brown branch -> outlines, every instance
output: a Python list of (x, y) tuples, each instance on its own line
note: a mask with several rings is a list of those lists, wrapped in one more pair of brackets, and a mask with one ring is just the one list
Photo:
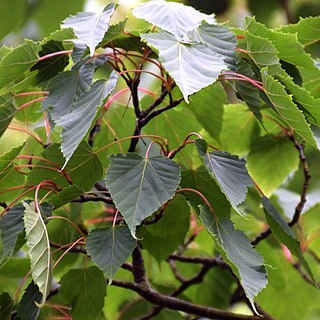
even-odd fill
[(107, 204), (114, 204), (112, 198), (110, 197), (105, 196), (101, 195), (91, 194), (85, 194), (87, 195), (83, 195), (71, 201), (72, 202), (84, 203), (87, 202), (103, 202)]
[[(297, 141), (294, 136), (292, 132), (285, 132), (289, 138), (294, 144), (299, 153), (300, 164), (301, 163), (303, 167), (304, 177), (304, 182), (302, 190), (300, 196), (300, 200), (295, 209), (294, 215), (292, 219), (288, 224), (291, 227), (296, 224), (299, 220), (305, 204), (308, 198), (306, 198), (311, 176), (306, 157), (304, 153), (304, 144)], [(272, 232), (270, 228), (269, 228), (257, 235), (251, 242), (252, 245), (256, 245), (269, 236)]]
[(50, 246), (54, 248), (57, 248), (58, 250), (67, 251), (71, 253), (78, 253), (87, 254), (87, 252), (85, 248), (83, 246), (79, 245), (74, 246), (70, 248), (71, 247), (66, 247), (60, 244), (50, 241)]

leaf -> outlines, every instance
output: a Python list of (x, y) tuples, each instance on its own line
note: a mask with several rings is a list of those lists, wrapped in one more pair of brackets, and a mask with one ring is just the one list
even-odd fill
[(18, 306), (18, 314), (21, 318), (21, 320), (37, 320), (39, 316), (40, 310), (40, 308), (38, 307), (42, 300), (43, 295), (40, 292), (38, 286), (32, 281), (28, 286)]
[(316, 143), (309, 125), (306, 121), (302, 113), (293, 102), (291, 96), (287, 94), (283, 85), (278, 81), (268, 74), (267, 69), (262, 69), (261, 72), (262, 81), (263, 81), (264, 92), (269, 101), (272, 108), (281, 118), (285, 123), (304, 139), (308, 142), (313, 146), (316, 147)]
[(220, 148), (225, 151), (234, 154), (238, 155), (242, 155), (247, 154), (250, 149), (250, 145), (257, 137), (259, 133), (259, 128), (257, 120), (253, 113), (250, 112), (244, 105), (240, 104), (229, 104), (224, 106), (224, 111), (222, 128), (220, 136)]
[(299, 23), (282, 26), (279, 31), (286, 33), (297, 34), (299, 42), (305, 46), (306, 47), (316, 43), (320, 41), (320, 16), (315, 16), (317, 17), (308, 17), (306, 18), (300, 17)]
[(4, 291), (1, 295), (0, 293), (0, 316), (2, 320), (10, 320), (11, 318), (11, 314), (12, 308), (14, 303), (9, 294), (5, 292)]
[(43, 306), (49, 293), (50, 293), (52, 277), (51, 252), (49, 238), (41, 213), (36, 210), (34, 202), (27, 204), (25, 201), (23, 204), (25, 208), (24, 222), (26, 233), (28, 252), (31, 263), (31, 270), (33, 279), (43, 296), (42, 301), (39, 307)]
[[(38, 70), (37, 79), (38, 83), (49, 80), (55, 76), (60, 72), (64, 70), (64, 68), (68, 65), (69, 61), (69, 55), (58, 55), (47, 59), (39, 61), (31, 67), (30, 71)], [(62, 42), (51, 40), (42, 45), (42, 49), (39, 52), (39, 56), (42, 57), (49, 54), (56, 52), (63, 51), (64, 49)]]
[(224, 60), (227, 66), (231, 69), (236, 70), (236, 47), (237, 41), (234, 33), (226, 26), (216, 25), (210, 24), (206, 22), (202, 22), (200, 26), (188, 33), (188, 37), (192, 43), (194, 41), (206, 44), (211, 51), (215, 54), (217, 53), (225, 57)]
[(141, 34), (141, 38), (151, 47), (159, 52), (159, 57), (166, 70), (175, 81), (183, 94), (184, 99), (188, 102), (188, 96), (215, 82), (223, 69), (227, 69), (226, 65), (224, 61), (225, 57), (217, 53), (211, 51), (206, 44), (200, 43), (191, 44), (179, 41), (172, 35), (165, 31), (149, 34)]
[(50, 198), (50, 203), (52, 203), (53, 204), (55, 209), (56, 209), (70, 202), (76, 198), (82, 195), (83, 195), (84, 191), (82, 188), (74, 184), (73, 185), (66, 187), (61, 191)]
[(115, 204), (123, 216), (130, 230), (133, 237), (135, 237), (135, 229), (143, 220), (154, 212), (162, 205), (173, 197), (180, 181), (180, 173), (179, 166), (173, 161), (163, 156), (144, 158), (136, 154), (116, 154), (109, 157), (111, 163), (108, 169), (106, 179), (106, 183)]
[(22, 45), (14, 49), (5, 56), (0, 62), (0, 88), (4, 87), (18, 78), (26, 71), (38, 61), (37, 44), (30, 40), (25, 40), (25, 44)]
[(0, 104), (0, 137), (2, 136), (11, 122), (16, 112), (16, 109), (12, 102), (13, 101), (7, 101), (6, 103)]
[(61, 117), (57, 120), (57, 124), (63, 127), (61, 136), (62, 138), (62, 143), (61, 148), (67, 162), (70, 158), (90, 128), (91, 124), (97, 113), (99, 107), (104, 99), (112, 92), (116, 85), (118, 78), (117, 74), (112, 74), (108, 81), (102, 80), (95, 82), (89, 90), (85, 92), (75, 101), (74, 108), (72, 112)]
[(247, 162), (248, 162), (247, 166), (250, 174), (265, 194), (269, 196), (279, 187), (292, 171), (299, 169), (299, 158), (298, 153), (293, 144), (286, 136), (274, 139), (269, 136), (265, 136), (254, 141), (249, 152)]
[[(191, 169), (182, 171), (182, 180), (180, 184), (182, 188), (192, 188), (202, 193), (206, 198), (208, 200), (216, 215), (221, 218), (229, 218), (231, 206), (224, 193), (220, 189), (215, 181), (209, 174), (208, 170), (204, 167), (200, 167), (193, 170)], [(187, 192), (185, 195), (195, 211), (199, 214), (199, 205), (203, 204), (202, 199), (197, 195), (191, 192)]]
[[(193, 95), (190, 99), (190, 110), (196, 117), (198, 121), (202, 126), (210, 135), (210, 136), (219, 141), (219, 137), (221, 130), (223, 122), (223, 115), (224, 109), (223, 105), (227, 103), (227, 97), (225, 92), (221, 84), (216, 82), (216, 83), (205, 88)], [(214, 104), (212, 103), (214, 100)]]
[(111, 283), (114, 274), (129, 257), (136, 246), (137, 242), (132, 237), (130, 231), (127, 226), (117, 226), (101, 229), (95, 229), (88, 235), (86, 247), (93, 261), (104, 273)]
[(278, 212), (267, 197), (263, 196), (262, 199), (262, 203), (267, 221), (273, 233), (281, 243), (283, 243), (290, 251), (293, 255), (297, 257), (304, 268), (308, 273), (313, 281), (315, 281), (313, 274), (309, 266), (302, 253), (299, 242), (295, 237), (292, 231), (282, 216)]
[(253, 309), (257, 312), (254, 305), (254, 299), (259, 292), (267, 286), (267, 273), (264, 264), (264, 260), (252, 246), (246, 235), (241, 231), (235, 229), (231, 220), (227, 219), (216, 219), (210, 210), (207, 206), (203, 206), (199, 209), (201, 210), (200, 218), (206, 228), (213, 237), (220, 253), (236, 275), (238, 277), (247, 297), (249, 300)]
[(80, 40), (88, 46), (90, 50), (90, 56), (93, 56), (95, 48), (100, 42), (103, 38), (105, 33), (108, 29), (110, 19), (114, 11), (115, 7), (115, 3), (111, 3), (106, 6), (102, 12), (98, 14), (93, 12), (85, 12), (79, 13), (64, 20), (62, 26), (64, 28), (72, 28), (75, 34), (78, 38)]
[(73, 111), (74, 107), (74, 103), (79, 96), (89, 89), (93, 79), (94, 65), (90, 63), (79, 66), (76, 65), (73, 69), (60, 73), (55, 77), (53, 78), (48, 87), (49, 93), (47, 99), (43, 101), (43, 111), (49, 110), (51, 116), (54, 121), (57, 121), (60, 117)]
[(176, 195), (168, 204), (163, 211), (161, 219), (157, 223), (143, 227), (138, 231), (139, 238), (142, 238), (142, 246), (159, 262), (164, 260), (177, 249), (179, 245), (183, 243), (189, 229), (190, 223), (190, 208), (185, 198), (181, 195)]
[(11, 150), (3, 154), (0, 158), (0, 178), (2, 173), (3, 172), (8, 169), (8, 167), (12, 164), (15, 159), (19, 154), (24, 146), (24, 144), (21, 145), (13, 148)]
[(62, 278), (60, 282), (61, 287), (59, 292), (59, 296), (64, 303), (70, 304), (72, 308), (70, 312), (73, 319), (82, 320), (88, 320), (97, 319), (103, 308), (104, 304), (104, 300), (106, 293), (106, 285), (103, 273), (97, 267), (90, 267), (87, 269), (73, 269), (67, 272)]
[[(84, 189), (85, 191), (89, 191), (93, 186), (103, 175), (103, 171), (101, 163), (97, 155), (93, 151), (91, 147), (84, 141), (82, 141), (64, 169), (64, 170), (70, 177), (73, 183)], [(48, 179), (61, 187), (68, 187), (70, 185), (66, 178), (60, 170), (64, 164), (65, 160), (59, 148), (59, 144), (53, 144), (42, 153), (42, 157), (48, 161), (40, 160), (34, 164), (35, 166), (28, 176), (27, 181), (27, 185), (37, 185), (42, 181)], [(40, 195), (44, 193), (39, 192)]]
[(226, 196), (233, 208), (237, 211), (239, 211), (237, 206), (245, 200), (247, 192), (247, 188), (253, 184), (245, 166), (245, 160), (241, 159), (238, 157), (222, 151), (217, 151), (207, 152), (208, 144), (203, 140), (197, 139), (196, 143), (200, 157), (211, 176), (216, 180), (221, 190)]
[(203, 20), (211, 24), (215, 24), (216, 22), (212, 14), (211, 16), (202, 13), (189, 6), (186, 6), (180, 3), (174, 2), (168, 2), (161, 0), (154, 0), (140, 5), (133, 10), (133, 15), (137, 17), (145, 20), (174, 35), (178, 39), (183, 37), (187, 32), (192, 30), (200, 25)]
[(11, 258), (14, 253), (14, 250), (19, 236), (24, 230), (23, 216), (24, 214), (24, 207), (22, 204), (18, 204), (10, 209), (0, 220), (0, 224), (1, 242), (3, 246), (3, 250), (2, 255), (0, 259), (0, 267), (2, 263)]

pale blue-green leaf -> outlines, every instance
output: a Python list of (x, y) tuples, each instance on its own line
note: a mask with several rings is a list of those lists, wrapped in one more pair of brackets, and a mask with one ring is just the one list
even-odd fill
[(135, 247), (137, 242), (131, 235), (130, 231), (127, 226), (116, 226), (102, 229), (94, 229), (88, 236), (86, 246), (87, 250), (93, 261), (105, 274), (109, 281), (112, 281), (113, 276), (123, 263), (128, 259)]
[(160, 59), (166, 70), (175, 81), (183, 94), (185, 100), (188, 102), (188, 96), (215, 82), (223, 69), (228, 69), (224, 61), (225, 56), (214, 52), (205, 44), (201, 43), (194, 43), (192, 44), (179, 41), (171, 34), (165, 31), (162, 32), (147, 34), (141, 34), (141, 38), (151, 47), (158, 51)]
[(90, 63), (89, 64), (85, 64), (78, 68), (74, 68), (70, 70), (61, 73), (54, 77), (50, 83), (48, 87), (49, 94), (47, 98), (43, 102), (42, 106), (43, 111), (49, 110), (51, 116), (54, 121), (57, 121), (60, 117), (73, 111), (75, 102), (78, 97), (82, 94), (89, 89), (93, 79), (94, 65)]
[(72, 112), (61, 117), (57, 120), (57, 124), (63, 128), (61, 136), (62, 140), (61, 149), (66, 159), (67, 163), (92, 125), (91, 124), (97, 113), (98, 108), (115, 87), (118, 77), (114, 73), (108, 81), (102, 80), (97, 80), (88, 91), (84, 93), (75, 101), (74, 108)]
[(207, 15), (200, 12), (189, 6), (186, 6), (181, 3), (173, 2), (169, 2), (162, 0), (152, 0), (154, 1), (149, 1), (140, 5), (133, 10), (133, 14), (137, 17), (145, 20), (171, 33), (178, 39), (183, 37), (187, 32), (192, 30), (200, 25), (203, 20), (211, 24), (215, 24), (216, 22), (213, 15)]
[(179, 166), (173, 161), (163, 156), (144, 158), (136, 154), (118, 154), (110, 156), (110, 165), (107, 172), (106, 183), (115, 204), (123, 216), (134, 238), (136, 228), (143, 220), (154, 212), (162, 205), (173, 197), (180, 181), (180, 173)]
[(216, 219), (210, 210), (207, 206), (202, 206), (201, 211), (200, 218), (206, 228), (213, 237), (218, 249), (225, 260), (230, 266), (233, 271), (238, 277), (246, 295), (255, 311), (254, 299), (259, 292), (267, 286), (267, 273), (264, 264), (264, 260), (256, 250), (252, 246), (246, 235), (241, 231), (235, 229), (231, 220), (227, 219)]
[(292, 254), (298, 258), (302, 265), (308, 273), (314, 282), (314, 277), (308, 263), (305, 259), (302, 253), (299, 242), (296, 238), (293, 232), (288, 225), (288, 224), (273, 205), (267, 197), (263, 196), (262, 199), (262, 203), (267, 221), (273, 233), (278, 239), (282, 243), (289, 249)]
[(50, 293), (52, 278), (51, 252), (49, 239), (46, 227), (43, 220), (41, 213), (36, 211), (35, 203), (33, 202), (29, 204), (25, 202), (23, 204), (25, 208), (24, 221), (24, 225), (25, 225), (28, 253), (31, 263), (32, 278), (39, 288), (39, 290), (43, 296), (40, 306), (44, 304), (49, 293)]
[(95, 48), (100, 42), (103, 38), (108, 29), (110, 20), (115, 8), (115, 4), (113, 3), (108, 4), (101, 13), (87, 12), (78, 13), (77, 15), (71, 16), (64, 20), (62, 26), (64, 28), (72, 28), (75, 34), (78, 38), (80, 40), (88, 46), (90, 50), (90, 55), (93, 56)]
[(245, 200), (248, 188), (252, 183), (251, 179), (245, 166), (246, 161), (226, 152), (218, 151), (207, 152), (208, 145), (205, 141), (200, 139), (195, 141), (198, 148), (199, 155), (208, 171), (217, 182), (221, 190), (225, 195), (234, 209), (239, 212), (238, 205), (242, 203)]

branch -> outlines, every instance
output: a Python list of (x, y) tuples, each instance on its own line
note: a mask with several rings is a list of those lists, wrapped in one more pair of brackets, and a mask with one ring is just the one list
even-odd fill
[(70, 202), (74, 202), (82, 203), (89, 202), (99, 202), (99, 201), (103, 202), (107, 204), (111, 204), (114, 205), (113, 201), (111, 197), (103, 196), (104, 195), (86, 194), (88, 195), (83, 195), (78, 198), (75, 199)]
[[(294, 144), (296, 149), (298, 150), (299, 154), (300, 163), (302, 164), (304, 173), (304, 182), (300, 197), (300, 202), (297, 204), (293, 218), (288, 224), (291, 227), (296, 224), (299, 220), (305, 204), (308, 198), (306, 198), (311, 176), (306, 157), (304, 153), (304, 144), (297, 142), (294, 136), (291, 132), (285, 132), (289, 138)], [(270, 228), (269, 228), (264, 231), (255, 237), (250, 243), (255, 246), (263, 240), (267, 238), (272, 232)]]

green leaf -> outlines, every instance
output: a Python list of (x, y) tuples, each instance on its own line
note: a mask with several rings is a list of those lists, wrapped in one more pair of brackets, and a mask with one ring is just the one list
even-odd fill
[(236, 68), (236, 45), (237, 41), (234, 33), (226, 26), (216, 25), (210, 24), (206, 22), (202, 22), (202, 23), (199, 27), (188, 33), (188, 37), (192, 43), (193, 41), (206, 44), (213, 54), (217, 53), (225, 57), (224, 60), (231, 70)]
[[(32, 66), (31, 71), (38, 70), (38, 73), (36, 77), (39, 83), (45, 81), (49, 80), (55, 76), (60, 72), (64, 70), (64, 68), (68, 65), (69, 61), (69, 55), (58, 55), (38, 62)], [(62, 42), (51, 40), (42, 45), (42, 49), (38, 52), (40, 57), (53, 53), (65, 50), (63, 46)]]
[(293, 144), (286, 136), (274, 139), (268, 135), (255, 140), (251, 146), (247, 161), (248, 161), (247, 166), (250, 174), (262, 190), (268, 196), (272, 194), (274, 190), (278, 188), (288, 176), (291, 172), (299, 168), (299, 158), (298, 153)]
[(155, 224), (146, 226), (146, 228), (142, 228), (138, 231), (139, 239), (141, 236), (143, 247), (159, 262), (164, 260), (177, 249), (180, 244), (184, 243), (184, 240), (189, 229), (190, 221), (190, 208), (185, 198), (181, 195), (177, 195), (168, 204), (163, 211), (161, 219)]
[[(181, 188), (192, 188), (202, 193), (206, 198), (209, 202), (211, 206), (214, 210), (217, 216), (221, 218), (228, 218), (230, 215), (230, 211), (231, 207), (229, 202), (225, 196), (221, 191), (214, 179), (209, 175), (208, 171), (205, 167), (201, 167), (194, 170), (183, 170), (182, 175)], [(199, 196), (192, 192), (186, 192), (185, 194), (188, 200), (195, 210), (199, 213), (199, 205), (203, 204), (202, 200)]]
[(262, 199), (262, 203), (267, 221), (273, 233), (281, 243), (282, 243), (289, 249), (292, 254), (298, 258), (302, 265), (308, 273), (313, 281), (315, 281), (313, 274), (309, 266), (302, 253), (299, 242), (295, 237), (292, 231), (282, 216), (278, 212), (267, 197), (263, 196)]
[(59, 292), (59, 296), (63, 302), (71, 305), (71, 315), (74, 319), (81, 320), (88, 320), (97, 319), (102, 310), (106, 293), (106, 285), (103, 273), (97, 267), (91, 267), (87, 269), (73, 269), (63, 276), (60, 282), (61, 287)]
[(116, 226), (102, 229), (94, 229), (88, 236), (86, 246), (87, 250), (93, 261), (104, 273), (111, 283), (114, 274), (129, 257), (136, 246), (137, 242), (132, 237), (130, 231), (127, 226)]
[(310, 17), (304, 18), (300, 17), (300, 21), (296, 24), (292, 24), (283, 26), (280, 29), (280, 31), (286, 33), (297, 34), (299, 42), (305, 46), (306, 47), (310, 45), (314, 44), (320, 41), (320, 16), (315, 16), (317, 17)]
[(40, 292), (38, 286), (32, 281), (28, 286), (18, 306), (18, 314), (21, 318), (21, 320), (37, 320), (39, 316), (40, 310), (40, 308), (38, 307), (42, 300), (43, 295)]
[(210, 210), (207, 206), (202, 206), (200, 218), (206, 228), (213, 237), (217, 246), (217, 248), (225, 260), (230, 266), (233, 271), (238, 277), (247, 297), (251, 304), (253, 309), (255, 310), (254, 299), (259, 292), (267, 286), (267, 273), (264, 264), (264, 260), (252, 246), (246, 235), (241, 231), (235, 229), (231, 220), (227, 219), (216, 219)]
[(188, 96), (215, 82), (223, 69), (227, 69), (226, 65), (224, 61), (225, 57), (217, 53), (212, 52), (206, 44), (200, 43), (191, 44), (179, 41), (172, 35), (165, 31), (149, 34), (141, 34), (141, 38), (151, 47), (155, 49), (159, 52), (159, 57), (166, 70), (175, 81), (183, 94), (185, 100), (188, 102)]
[(35, 203), (27, 204), (25, 201), (23, 204), (25, 208), (24, 222), (26, 233), (28, 252), (31, 263), (31, 270), (33, 279), (43, 296), (40, 306), (44, 304), (49, 293), (50, 293), (52, 277), (51, 252), (49, 238), (41, 213), (36, 211)]
[(25, 208), (22, 204), (18, 204), (10, 209), (0, 220), (0, 224), (1, 242), (3, 246), (3, 250), (2, 255), (0, 259), (0, 265), (7, 260), (11, 258), (14, 253), (14, 251), (19, 235), (23, 233), (24, 229), (23, 217)]
[(80, 40), (88, 46), (90, 50), (90, 55), (93, 56), (95, 48), (99, 44), (108, 28), (110, 19), (114, 11), (115, 7), (115, 3), (111, 3), (106, 6), (102, 12), (98, 14), (93, 12), (83, 12), (69, 17), (63, 21), (62, 28), (72, 28), (75, 34), (78, 38)]
[(19, 154), (24, 146), (24, 144), (21, 145), (13, 148), (11, 150), (3, 154), (0, 158), (0, 177), (1, 177), (3, 172), (7, 170), (10, 165), (12, 164), (15, 159)]
[(0, 104), (0, 137), (2, 136), (11, 122), (16, 112), (16, 109), (12, 102), (13, 101), (8, 100), (6, 103)]
[(180, 173), (179, 166), (173, 161), (163, 156), (157, 156), (148, 158), (144, 158), (136, 154), (116, 154), (109, 157), (111, 162), (107, 172), (106, 183), (115, 204), (123, 216), (133, 236), (135, 237), (135, 229), (143, 220), (154, 212), (162, 205), (173, 197), (180, 181)]
[[(216, 83), (212, 85), (205, 88), (193, 95), (190, 99), (190, 108), (191, 112), (195, 115), (198, 121), (203, 127), (210, 135), (212, 137), (218, 141), (222, 126), (223, 120), (223, 115), (224, 109), (223, 105), (227, 103), (227, 97), (225, 91), (220, 83)], [(211, 104), (213, 100), (215, 103)]]
[(94, 65), (92, 63), (76, 66), (71, 70), (66, 71), (58, 74), (57, 76), (53, 78), (48, 87), (49, 93), (47, 99), (43, 101), (43, 111), (49, 110), (51, 116), (54, 121), (56, 121), (61, 117), (66, 114), (68, 114), (74, 110), (74, 104), (77, 98), (79, 98), (82, 94), (88, 90), (92, 82), (94, 69)]
[(10, 320), (11, 318), (11, 311), (13, 307), (14, 302), (13, 301), (8, 293), (5, 292), (0, 295), (0, 316), (2, 320)]
[(74, 108), (72, 112), (61, 117), (57, 120), (57, 124), (63, 127), (61, 138), (62, 136), (62, 143), (61, 148), (67, 162), (70, 158), (90, 128), (91, 124), (97, 113), (98, 108), (111, 92), (112, 92), (116, 85), (118, 78), (117, 74), (112, 74), (108, 81), (102, 80), (95, 82), (89, 90), (85, 92), (75, 101)]
[(177, 39), (182, 38), (187, 32), (192, 30), (200, 25), (203, 20), (208, 22), (211, 24), (215, 24), (216, 22), (212, 14), (211, 16), (201, 13), (190, 6), (186, 6), (180, 3), (174, 2), (168, 2), (161, 0), (154, 0), (140, 5), (133, 10), (133, 14), (137, 17), (145, 20), (159, 27), (164, 30), (169, 32), (174, 35)]
[(272, 108), (281, 118), (288, 127), (292, 129), (304, 139), (308, 142), (313, 146), (316, 147), (316, 143), (309, 125), (306, 121), (301, 111), (297, 107), (292, 100), (291, 96), (287, 94), (283, 85), (278, 81), (268, 74), (267, 69), (263, 69), (261, 72), (265, 96), (266, 95)]
[(220, 148), (225, 151), (233, 154), (242, 155), (247, 154), (250, 149), (251, 142), (256, 139), (259, 134), (259, 128), (257, 120), (253, 113), (250, 112), (244, 105), (240, 104), (230, 104), (224, 106), (224, 111), (222, 128), (220, 136)]
[[(103, 171), (101, 163), (98, 157), (84, 140), (79, 146), (65, 167), (64, 170), (70, 177), (73, 183), (84, 189), (85, 191), (89, 191), (93, 186), (103, 175)], [(42, 153), (42, 157), (50, 161), (40, 160), (34, 164), (35, 166), (28, 176), (27, 181), (27, 185), (36, 185), (45, 180), (50, 180), (52, 181), (61, 187), (68, 187), (70, 185), (66, 178), (60, 170), (65, 162), (65, 160), (57, 144), (53, 144)], [(44, 193), (40, 193), (40, 195)]]
[(22, 45), (14, 49), (5, 56), (0, 62), (0, 88), (4, 87), (18, 78), (26, 71), (38, 61), (37, 44), (30, 40), (25, 40), (25, 44)]
[(248, 187), (253, 184), (245, 166), (245, 160), (241, 159), (238, 157), (222, 151), (217, 151), (207, 152), (208, 144), (203, 140), (197, 139), (196, 144), (198, 149), (199, 155), (208, 171), (217, 182), (221, 190), (226, 196), (233, 208), (237, 211), (239, 211), (238, 206), (240, 204), (245, 200)]
[(74, 184), (73, 185), (66, 187), (61, 191), (50, 198), (50, 203), (52, 203), (53, 204), (55, 209), (56, 209), (70, 202), (76, 198), (82, 195), (83, 195), (84, 191), (82, 188)]

